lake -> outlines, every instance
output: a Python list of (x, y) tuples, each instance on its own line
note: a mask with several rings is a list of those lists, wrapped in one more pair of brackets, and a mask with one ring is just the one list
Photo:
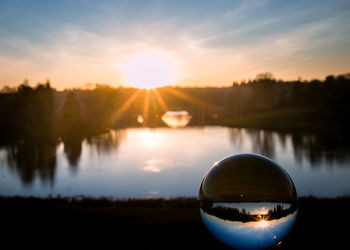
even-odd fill
[(131, 128), (116, 130), (69, 145), (59, 144), (55, 148), (39, 150), (23, 149), (23, 147), (0, 148), (0, 195), (11, 196), (38, 196), (42, 197), (59, 195), (63, 197), (84, 195), (83, 196), (123, 198), (197, 196), (201, 180), (214, 162), (231, 155), (241, 153), (253, 153), (265, 155), (285, 168), (293, 180), (299, 196), (332, 197), (350, 195), (350, 148), (348, 138), (338, 133), (333, 134), (323, 133), (280, 132), (255, 129), (243, 129), (215, 126), (203, 126), (205, 127), (165, 128)]

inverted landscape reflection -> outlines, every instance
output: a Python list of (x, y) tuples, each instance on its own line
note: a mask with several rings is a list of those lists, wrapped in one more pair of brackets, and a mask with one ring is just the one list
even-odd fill
[(46, 196), (50, 195), (73, 196), (81, 195), (98, 197), (102, 196), (122, 198), (197, 196), (198, 184), (210, 165), (218, 159), (234, 154), (250, 152), (264, 155), (282, 164), (294, 181), (299, 196), (335, 197), (350, 194), (350, 143), (349, 136), (339, 133), (291, 132), (233, 128), (218, 126), (203, 126), (205, 127), (167, 128), (130, 128), (115, 130), (88, 138), (61, 142), (56, 145), (34, 147), (28, 142), (0, 148), (0, 195)]
[(267, 220), (260, 220), (245, 222), (225, 220), (207, 213), (201, 209), (200, 212), (203, 220), (212, 234), (223, 242), (230, 246), (234, 246), (239, 249), (265, 249), (273, 246), (279, 243), (289, 232), (296, 219), (297, 211), (294, 212), (288, 215), (277, 219)]

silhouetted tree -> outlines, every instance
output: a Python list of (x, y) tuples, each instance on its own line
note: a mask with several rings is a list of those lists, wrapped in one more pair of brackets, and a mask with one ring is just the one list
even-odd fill
[(1, 110), (2, 114), (7, 120), (7, 124), (1, 124), (1, 132), (8, 132), (7, 137), (8, 158), (11, 166), (17, 169), (22, 177), (23, 182), (29, 184), (31, 183), (36, 172), (37, 172), (43, 181), (50, 180), (52, 182), (56, 164), (56, 151), (57, 139), (54, 102), (53, 90), (50, 85), (49, 80), (44, 84), (39, 84), (34, 88), (30, 87), (27, 82), (19, 86), (17, 92), (9, 94), (5, 94), (1, 99), (5, 98), (7, 111)]

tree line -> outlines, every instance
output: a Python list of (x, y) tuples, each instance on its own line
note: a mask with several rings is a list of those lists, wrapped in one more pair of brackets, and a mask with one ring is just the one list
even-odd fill
[[(350, 102), (350, 73), (336, 76), (327, 76), (324, 80), (300, 81), (290, 81), (276, 80), (271, 73), (257, 74), (255, 80), (244, 81), (240, 83), (234, 82), (231, 87), (213, 88), (173, 87), (166, 87), (158, 88), (157, 91), (138, 90), (134, 88), (115, 88), (104, 85), (96, 85), (95, 89), (75, 89), (60, 91), (53, 89), (49, 81), (45, 83), (40, 83), (35, 87), (31, 87), (26, 81), (15, 88), (4, 87), (0, 94), (0, 133), (2, 137), (21, 138), (31, 138), (36, 141), (55, 137), (72, 138), (72, 134), (77, 137), (99, 133), (113, 127), (137, 126), (137, 115), (147, 115), (148, 126), (165, 126), (161, 121), (161, 116), (168, 110), (187, 110), (192, 116), (192, 125), (220, 123), (222, 120), (278, 110), (288, 107), (292, 107), (300, 111), (308, 112), (308, 118), (322, 122), (348, 123), (350, 118), (348, 109)], [(130, 101), (136, 93), (137, 97)]]

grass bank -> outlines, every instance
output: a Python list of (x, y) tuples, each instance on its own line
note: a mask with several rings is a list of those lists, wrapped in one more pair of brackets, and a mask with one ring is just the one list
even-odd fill
[[(10, 198), (2, 197), (0, 200), (2, 236), (3, 244), (10, 243), (14, 248), (24, 243), (27, 247), (46, 248), (59, 245), (68, 246), (76, 245), (80, 247), (96, 245), (100, 248), (127, 249), (228, 249), (223, 245), (213, 238), (203, 225), (200, 218), (198, 201), (194, 198), (159, 199), (143, 200), (118, 200), (83, 198), (75, 199), (53, 198), (43, 199), (14, 197)], [(318, 199), (311, 197), (300, 198), (298, 217), (296, 224), (290, 235), (278, 249), (322, 248), (340, 248), (348, 243), (346, 228), (349, 224), (350, 198), (324, 199)]]
[(225, 118), (218, 120), (218, 124), (227, 126), (236, 127), (248, 127), (252, 128), (273, 129), (313, 129), (311, 130), (318, 129), (343, 128), (346, 128), (346, 125), (326, 120), (322, 120), (315, 118), (315, 113), (311, 110), (307, 110), (294, 107), (288, 107), (276, 110), (266, 111), (237, 117), (233, 117)]

